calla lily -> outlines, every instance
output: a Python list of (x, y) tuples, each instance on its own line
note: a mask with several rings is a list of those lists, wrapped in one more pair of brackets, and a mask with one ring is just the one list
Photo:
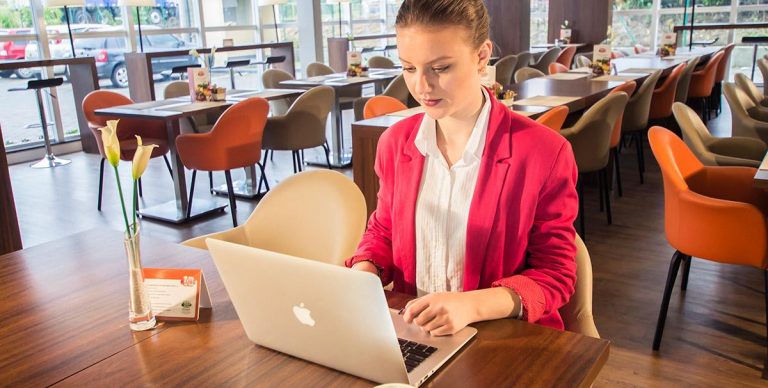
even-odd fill
[(199, 57), (199, 54), (197, 50), (196, 49), (192, 49), (189, 51), (189, 55), (196, 57)]
[(120, 159), (120, 144), (117, 135), (117, 128), (119, 120), (109, 120), (107, 123), (107, 127), (100, 128), (104, 150), (105, 156), (108, 161), (113, 167), (117, 167)]
[(154, 144), (150, 145), (143, 145), (141, 137), (137, 135), (136, 137), (138, 146), (134, 155), (132, 166), (132, 174), (134, 180), (137, 180), (142, 176), (145, 171), (147, 167), (148, 162), (151, 157), (153, 149), (159, 146)]

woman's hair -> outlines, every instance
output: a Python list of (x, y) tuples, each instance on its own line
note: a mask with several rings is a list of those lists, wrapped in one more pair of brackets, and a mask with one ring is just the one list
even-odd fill
[(440, 26), (451, 25), (462, 26), (469, 31), (472, 45), (478, 47), (489, 38), (489, 16), (483, 0), (404, 0), (398, 12), (396, 20), (396, 27), (406, 27), (419, 24), (427, 26)]

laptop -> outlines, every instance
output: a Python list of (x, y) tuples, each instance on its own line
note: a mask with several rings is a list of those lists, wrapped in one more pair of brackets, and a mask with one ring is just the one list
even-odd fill
[(403, 383), (420, 386), (476, 334), (476, 329), (468, 327), (451, 336), (435, 337), (423, 332), (415, 325), (406, 324), (396, 310), (389, 309), (379, 278), (373, 274), (324, 263), (207, 238), (206, 243), (222, 280), (249, 339), (256, 344), (312, 362), (379, 383)]

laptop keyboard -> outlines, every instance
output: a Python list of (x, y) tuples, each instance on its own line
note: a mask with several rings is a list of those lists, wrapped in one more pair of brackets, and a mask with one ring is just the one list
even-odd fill
[(410, 372), (421, 364), (426, 359), (439, 349), (437, 348), (398, 338), (399, 345), (406, 365), (407, 372)]

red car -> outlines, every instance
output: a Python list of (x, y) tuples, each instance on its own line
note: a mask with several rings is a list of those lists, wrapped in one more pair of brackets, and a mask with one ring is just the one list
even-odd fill
[[(3, 35), (11, 35), (32, 34), (34, 33), (32, 29), (9, 29), (0, 31), (0, 60), (21, 60), (25, 59), (25, 49), (28, 41), (24, 40), (8, 41), (4, 41)], [(31, 78), (33, 75), (30, 69), (20, 69), (12, 72), (0, 72), (0, 77), (7, 78), (14, 74), (19, 78)]]

